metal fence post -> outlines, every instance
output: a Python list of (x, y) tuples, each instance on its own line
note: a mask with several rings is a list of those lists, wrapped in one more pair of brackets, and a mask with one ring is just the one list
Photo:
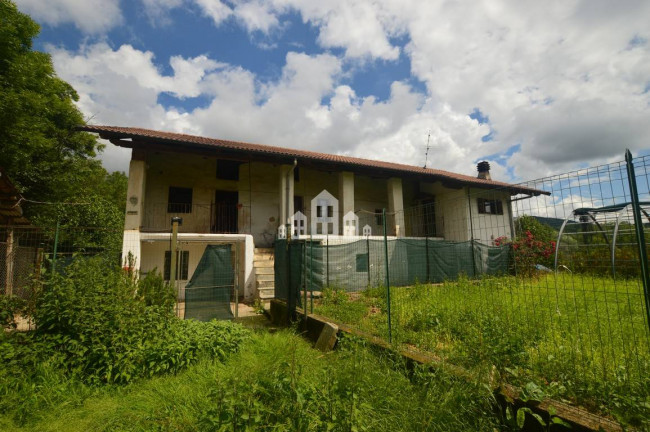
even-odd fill
[(633, 207), (634, 220), (638, 246), (642, 281), (644, 290), (644, 294), (646, 313), (646, 318), (649, 331), (650, 329), (650, 274), (648, 268), (648, 264), (646, 246), (643, 223), (641, 217), (636, 180), (633, 162), (633, 158), (629, 149), (626, 149), (625, 155), (628, 179)]
[(59, 236), (60, 224), (60, 216), (57, 220), (55, 232), (54, 247), (53, 253), (52, 268), (52, 272), (54, 275), (56, 268), (56, 263), (58, 247)]
[(329, 237), (327, 234), (326, 239), (326, 285), (329, 289), (330, 284), (329, 273)]
[(367, 276), (367, 280), (368, 284), (367, 288), (371, 288), (371, 284), (370, 263), (370, 255), (369, 240), (369, 236), (366, 236), (366, 252)]
[(311, 233), (310, 235), (310, 271), (309, 275), (310, 287), (310, 310), (313, 315), (313, 300), (314, 296), (313, 291), (313, 237)]
[(387, 307), (388, 329), (388, 335), (389, 343), (392, 343), (391, 309), (390, 283), (389, 270), (389, 262), (388, 255), (387, 236), (386, 213), (385, 207), (382, 211), (383, 218), (384, 241), (385, 263), (385, 279), (386, 285)]
[(285, 272), (287, 288), (287, 303), (288, 305), (287, 322), (290, 325), (294, 318), (295, 314), (295, 299), (291, 284), (291, 244), (287, 238), (286, 243), (286, 251)]

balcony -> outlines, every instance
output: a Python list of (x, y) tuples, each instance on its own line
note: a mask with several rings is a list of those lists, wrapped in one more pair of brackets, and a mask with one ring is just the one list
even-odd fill
[(191, 204), (181, 203), (169, 203), (146, 203), (142, 226), (142, 232), (168, 232), (171, 228), (170, 222), (172, 217), (180, 217), (184, 220), (178, 232), (233, 234), (231, 233), (250, 233), (250, 210), (249, 206), (208, 203), (195, 203)]

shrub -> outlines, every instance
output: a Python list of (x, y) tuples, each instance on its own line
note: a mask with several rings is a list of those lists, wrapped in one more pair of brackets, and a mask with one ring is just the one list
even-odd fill
[(40, 362), (49, 362), (64, 370), (68, 374), (92, 383), (125, 383), (139, 377), (180, 370), (204, 354), (221, 358), (234, 351), (242, 340), (247, 337), (247, 331), (238, 325), (222, 322), (203, 323), (180, 320), (174, 316), (169, 287), (155, 274), (137, 281), (117, 267), (109, 267), (102, 259), (76, 259), (66, 270), (66, 275), (54, 274), (45, 282), (35, 310), (36, 331), (26, 335), (6, 335), (0, 361), (13, 367), (14, 376), (29, 374)]

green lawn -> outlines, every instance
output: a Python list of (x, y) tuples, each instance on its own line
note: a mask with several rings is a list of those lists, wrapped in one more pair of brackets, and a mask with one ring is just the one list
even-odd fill
[[(551, 396), (573, 400), (593, 410), (612, 414), (626, 422), (639, 425), (650, 420), (650, 338), (646, 323), (642, 288), (637, 280), (616, 280), (587, 276), (561, 274), (529, 279), (506, 277), (488, 278), (476, 281), (466, 279), (442, 284), (391, 288), (391, 313), (393, 342), (433, 352), (445, 360), (480, 373), (497, 373), (502, 380), (521, 385), (533, 381)], [(322, 301), (316, 303), (314, 312), (341, 321), (384, 338), (388, 336), (386, 289), (375, 288), (359, 293), (347, 295), (336, 291), (326, 290)]]
[(288, 331), (273, 334), (259, 333), (244, 342), (239, 351), (221, 362), (206, 358), (178, 373), (138, 380), (125, 386), (109, 385), (89, 386), (45, 366), (35, 374), (33, 391), (11, 409), (0, 414), (0, 431), (114, 431), (185, 431), (204, 430), (227, 431), (263, 430), (274, 431), (324, 430), (343, 431), (359, 430), (386, 431), (491, 431), (502, 426), (494, 413), (491, 395), (483, 386), (466, 382), (441, 372), (418, 370), (407, 375), (404, 364), (372, 352), (360, 341), (347, 339), (342, 342), (340, 351), (324, 354), (314, 350), (300, 337)]

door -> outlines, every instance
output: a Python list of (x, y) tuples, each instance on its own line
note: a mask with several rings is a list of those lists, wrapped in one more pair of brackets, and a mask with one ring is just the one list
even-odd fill
[(215, 202), (213, 206), (213, 220), (211, 226), (211, 233), (238, 233), (238, 192), (228, 191), (221, 191), (217, 190), (215, 193)]

